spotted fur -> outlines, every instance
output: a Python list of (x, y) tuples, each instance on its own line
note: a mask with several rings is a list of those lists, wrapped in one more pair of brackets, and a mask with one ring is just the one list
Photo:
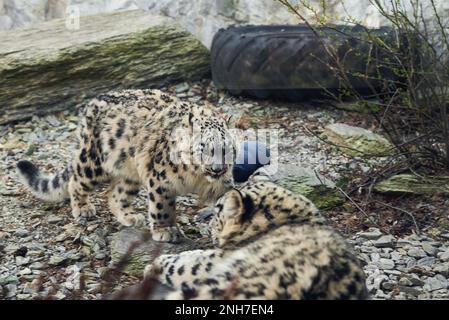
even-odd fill
[[(19, 161), (18, 170), (23, 181), (36, 196), (46, 201), (59, 201), (70, 197), (73, 216), (77, 219), (90, 217), (96, 213), (89, 197), (100, 183), (110, 182), (109, 203), (110, 209), (120, 223), (127, 226), (144, 224), (145, 219), (143, 215), (135, 212), (131, 207), (131, 202), (138, 193), (142, 186), (146, 187), (148, 198), (148, 215), (154, 239), (160, 241), (176, 241), (179, 235), (175, 222), (175, 204), (176, 196), (191, 193), (197, 193), (201, 199), (214, 201), (232, 186), (231, 165), (224, 162), (214, 161), (214, 151), (218, 143), (221, 148), (228, 147), (229, 137), (226, 121), (211, 107), (206, 105), (197, 105), (182, 101), (158, 90), (128, 90), (121, 92), (114, 92), (102, 95), (88, 103), (81, 113), (77, 137), (79, 144), (71, 162), (62, 172), (52, 175), (45, 175), (29, 161)], [(187, 145), (187, 151), (200, 156), (202, 161), (185, 161), (177, 154)]]
[(306, 198), (291, 192), (271, 182), (256, 182), (250, 181), (238, 189), (231, 190), (218, 200), (215, 207), (216, 213), (211, 223), (212, 235), (217, 249), (187, 251), (180, 254), (159, 256), (153, 264), (147, 266), (145, 276), (154, 277), (175, 290), (166, 298), (171, 299), (320, 299), (367, 299), (367, 292), (364, 273), (351, 248), (340, 235), (326, 225), (325, 221), (313, 204)]

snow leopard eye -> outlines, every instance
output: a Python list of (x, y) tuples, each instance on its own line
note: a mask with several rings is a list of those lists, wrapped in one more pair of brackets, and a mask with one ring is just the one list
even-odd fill
[(210, 143), (206, 145), (204, 144), (202, 144), (202, 152), (206, 155), (210, 156), (211, 155), (213, 156), (214, 149), (212, 144)]

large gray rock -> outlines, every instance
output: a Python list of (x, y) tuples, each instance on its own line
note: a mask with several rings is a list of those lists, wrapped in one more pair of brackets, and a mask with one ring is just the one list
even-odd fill
[(302, 167), (298, 164), (279, 164), (275, 163), (258, 169), (259, 173), (267, 177), (272, 181), (288, 189), (293, 192), (301, 194), (308, 198), (321, 210), (329, 209), (335, 206), (343, 203), (345, 199), (343, 197), (336, 188), (335, 184), (330, 180), (321, 175), (310, 168)]
[(357, 156), (378, 154), (380, 155), (389, 154), (393, 148), (393, 146), (387, 139), (380, 135), (363, 128), (351, 126), (343, 123), (334, 123), (325, 127), (324, 134), (325, 138), (337, 146), (344, 153), (350, 156)]
[[(143, 271), (146, 265), (150, 263), (161, 254), (175, 254), (189, 250), (200, 249), (200, 246), (193, 241), (184, 238), (181, 242), (177, 244), (156, 242), (152, 240), (142, 231), (131, 228), (124, 228), (113, 236), (111, 243), (111, 261), (113, 265), (117, 265), (125, 255), (130, 254), (125, 267), (122, 271), (128, 274), (136, 276), (143, 276)], [(136, 244), (139, 244), (132, 250), (129, 249)]]
[(358, 236), (367, 239), (372, 240), (376, 240), (382, 237), (383, 233), (377, 228), (371, 228), (367, 231), (358, 233)]
[(399, 175), (393, 176), (385, 180), (375, 184), (374, 189), (375, 191), (385, 193), (400, 193), (423, 194), (449, 194), (449, 176), (442, 176), (438, 177), (434, 176), (424, 177), (419, 177), (415, 175), (409, 174), (401, 174)]
[(438, 274), (437, 276), (427, 278), (424, 285), (423, 289), (426, 291), (433, 291), (441, 289), (445, 289), (448, 287), (448, 283), (447, 279), (443, 276)]
[(396, 239), (391, 235), (385, 235), (374, 241), (373, 242), (374, 246), (378, 247), (379, 248), (393, 248), (395, 245)]
[(37, 25), (31, 29), (0, 33), (0, 124), (11, 121), (29, 118), (34, 114), (43, 114), (70, 108), (97, 94), (113, 89), (160, 87), (172, 82), (200, 79), (208, 75), (210, 71), (208, 50), (197, 40), (170, 18), (152, 15), (142, 11), (128, 11), (81, 18), (79, 30), (69, 30), (66, 26), (65, 20), (59, 19)]

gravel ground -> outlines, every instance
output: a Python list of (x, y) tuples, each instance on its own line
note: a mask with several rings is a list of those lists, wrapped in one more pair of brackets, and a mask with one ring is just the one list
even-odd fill
[[(44, 117), (33, 117), (31, 121), (0, 127), (0, 297), (6, 299), (40, 299), (44, 298), (61, 299), (94, 299), (102, 297), (101, 280), (110, 266), (110, 242), (113, 234), (121, 228), (108, 212), (102, 189), (94, 199), (98, 213), (97, 218), (83, 226), (74, 224), (68, 203), (54, 204), (43, 203), (30, 196), (16, 180), (15, 163), (21, 159), (31, 159), (44, 169), (61, 169), (70, 157), (74, 132), (78, 119), (74, 113), (67, 112)], [(325, 125), (345, 119), (348, 115), (343, 111), (333, 109), (322, 103), (304, 104), (292, 104), (257, 101), (231, 97), (204, 84), (182, 84), (168, 89), (183, 99), (201, 103), (206, 99), (215, 103), (219, 109), (233, 115), (239, 128), (267, 128), (279, 130), (279, 161), (312, 168), (334, 181), (351, 172), (368, 170), (367, 165), (358, 160), (344, 157), (319, 140), (311, 131), (319, 133)], [(448, 299), (449, 255), (449, 233), (443, 230), (436, 236), (411, 234), (395, 237), (383, 233), (378, 229), (371, 229), (348, 235), (348, 240), (352, 242), (365, 266), (368, 287), (375, 299)], [(194, 198), (184, 197), (178, 200), (178, 209), (185, 214), (178, 215), (178, 222), (186, 235), (199, 241), (207, 242), (206, 222), (195, 219), (195, 213), (198, 209)], [(114, 290), (135, 283), (139, 279), (123, 275)], [(135, 204), (138, 210), (145, 211), (145, 200), (143, 192)]]

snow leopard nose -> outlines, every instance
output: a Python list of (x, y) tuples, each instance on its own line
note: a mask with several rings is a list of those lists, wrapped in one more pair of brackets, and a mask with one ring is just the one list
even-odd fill
[(225, 166), (222, 164), (213, 164), (211, 170), (212, 168), (212, 170), (215, 174), (219, 174), (221, 173), (225, 170)]

